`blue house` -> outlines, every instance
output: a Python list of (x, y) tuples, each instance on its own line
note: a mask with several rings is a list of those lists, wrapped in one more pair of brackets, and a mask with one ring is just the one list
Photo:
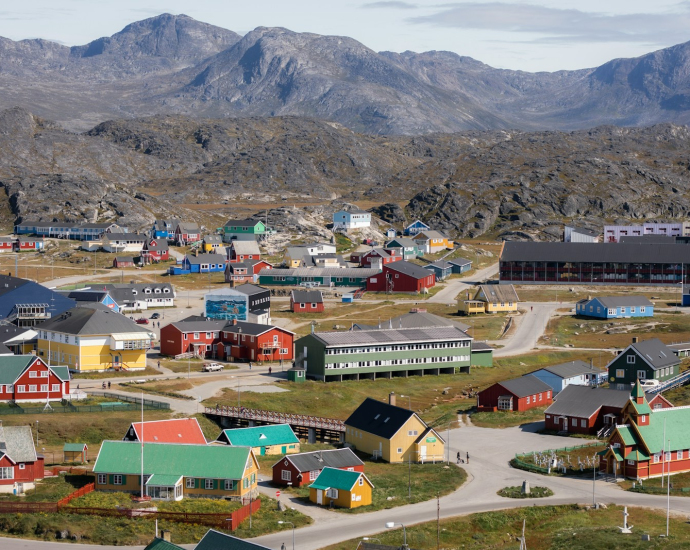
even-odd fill
[(0, 319), (21, 326), (32, 326), (57, 316), (75, 306), (77, 302), (57, 292), (46, 287), (28, 280), (0, 274)]
[(120, 307), (110, 294), (108, 290), (99, 290), (96, 288), (89, 289), (69, 291), (66, 293), (67, 297), (77, 302), (91, 302), (100, 303), (112, 310), (116, 312), (120, 312)]
[(653, 317), (654, 304), (646, 298), (642, 296), (614, 296), (612, 297), (600, 297), (584, 299), (577, 302), (576, 307), (576, 315), (605, 319), (639, 317)]
[(428, 225), (419, 220), (417, 220), (403, 229), (403, 235), (408, 236), (413, 236), (417, 234), (432, 229)]
[(224, 272), (226, 257), (220, 254), (206, 253), (195, 256), (186, 255), (180, 266), (171, 267), (169, 271), (170, 275), (176, 275), (196, 273)]
[(535, 376), (553, 388), (553, 396), (557, 394), (569, 385), (597, 386), (607, 381), (607, 371), (595, 368), (592, 365), (580, 360), (578, 360), (543, 368), (525, 375), (526, 376)]
[(690, 285), (683, 285), (682, 294), (682, 306), (685, 307), (690, 306)]
[(177, 223), (175, 220), (155, 220), (151, 232), (151, 236), (155, 239), (159, 239), (174, 240), (175, 236), (175, 230)]
[(456, 258), (451, 260), (448, 260), (448, 262), (452, 267), (452, 273), (456, 273), (458, 274), (466, 272), (472, 269), (472, 261), (462, 258)]
[(397, 232), (396, 229), (391, 227), (386, 230), (386, 235), (387, 239), (393, 239), (397, 236)]
[(447, 277), (452, 274), (452, 270), (453, 266), (447, 261), (443, 260), (439, 260), (423, 266), (426, 269), (430, 270), (434, 272), (437, 280), (441, 280)]

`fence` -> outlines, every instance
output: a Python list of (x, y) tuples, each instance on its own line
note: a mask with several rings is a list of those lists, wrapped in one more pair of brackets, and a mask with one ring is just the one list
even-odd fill
[(251, 514), (255, 513), (260, 509), (261, 505), (261, 500), (253, 500), (250, 504), (246, 505), (239, 509), (235, 511), (231, 514), (231, 522), (230, 529), (233, 531), (237, 529), (244, 520), (248, 518)]
[[(142, 398), (131, 395), (127, 395), (119, 393), (113, 393), (105, 391), (101, 392), (96, 391), (92, 391), (91, 395), (100, 395), (104, 397), (108, 397), (117, 399), (121, 401), (125, 401), (138, 404), (140, 409)], [(145, 410), (158, 409), (170, 410), (170, 404), (168, 403), (144, 398), (143, 401)]]
[(59, 509), (58, 503), (42, 502), (0, 502), (0, 514), (19, 513), (57, 513)]
[(94, 483), (90, 483), (70, 494), (66, 497), (57, 502), (58, 508), (61, 508), (69, 504), (73, 499), (78, 498), (94, 491), (95, 488)]
[[(514, 458), (510, 461), (511, 465), (515, 468), (546, 475), (552, 474), (557, 475), (575, 475), (592, 474), (594, 467), (584, 467), (580, 469), (566, 467), (565, 472), (559, 471), (555, 468), (546, 468), (532, 463), (526, 462), (523, 458), (532, 457), (535, 453), (525, 453), (523, 454), (516, 454)], [(542, 455), (549, 455), (563, 453), (569, 453), (574, 451), (591, 447), (597, 447), (602, 445), (599, 443), (592, 443), (588, 444), (580, 445), (569, 447), (565, 447), (557, 449), (549, 449), (538, 452)]]
[[(141, 410), (141, 406), (131, 402), (129, 403), (105, 403), (102, 405), (91, 405), (75, 406), (70, 404), (66, 405), (51, 405), (50, 408), (42, 407), (22, 407), (18, 405), (2, 409), (2, 415), (27, 414), (72, 413), (101, 412), (108, 411), (137, 411)], [(144, 400), (144, 410), (170, 410), (170, 404), (156, 401)], [(120, 395), (113, 396), (124, 401), (132, 401)]]

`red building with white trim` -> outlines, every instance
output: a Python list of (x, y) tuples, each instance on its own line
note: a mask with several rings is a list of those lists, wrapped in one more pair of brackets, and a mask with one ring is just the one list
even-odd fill
[(382, 272), (371, 276), (367, 280), (366, 291), (390, 292), (401, 293), (420, 293), (434, 286), (436, 279), (435, 274), (421, 267), (421, 266), (404, 261), (396, 261), (396, 262), (382, 266)]
[(290, 311), (298, 313), (322, 313), (324, 310), (323, 296), (320, 290), (292, 290), (290, 297)]
[(10, 426), (4, 427), (0, 420), (0, 493), (12, 493), (21, 494), (35, 487), (35, 481), (44, 479), (44, 458), (36, 454), (31, 426)]
[(0, 401), (7, 402), (38, 402), (59, 401), (70, 395), (70, 378), (67, 366), (49, 366), (39, 357), (32, 355), (9, 355), (0, 357)]
[(316, 479), (323, 468), (328, 467), (350, 471), (364, 472), (364, 464), (354, 453), (350, 448), (343, 448), (286, 455), (272, 466), (272, 479), (274, 484), (286, 486), (289, 484), (294, 487), (299, 487), (310, 484)]
[(477, 410), (482, 411), (525, 411), (535, 407), (547, 406), (552, 403), (553, 395), (552, 388), (547, 384), (534, 376), (529, 375), (496, 383), (479, 392), (477, 398)]
[(254, 260), (259, 261), (261, 258), (261, 252), (258, 243), (253, 239), (251, 240), (233, 240), (227, 249), (228, 261), (232, 263), (243, 262)]
[(380, 267), (395, 262), (404, 260), (399, 250), (393, 249), (388, 250), (381, 248), (374, 248), (361, 254), (352, 254), (350, 262), (358, 262), (363, 267)]
[(144, 263), (160, 262), (169, 260), (169, 248), (167, 240), (162, 238), (160, 239), (150, 239), (144, 243), (141, 254), (142, 259)]
[(160, 331), (160, 350), (162, 355), (175, 356), (187, 353), (192, 353), (201, 357), (213, 357), (215, 346), (220, 340), (220, 332), (228, 321), (221, 320), (207, 320), (202, 317), (192, 317), (163, 326)]

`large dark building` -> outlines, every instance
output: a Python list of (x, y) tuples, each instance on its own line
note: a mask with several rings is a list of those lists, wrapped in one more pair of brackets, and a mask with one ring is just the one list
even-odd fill
[(500, 257), (500, 283), (529, 284), (541, 284), (545, 283), (562, 284), (583, 283), (587, 284), (674, 285), (690, 282), (690, 247), (671, 244), (545, 242), (505, 242)]

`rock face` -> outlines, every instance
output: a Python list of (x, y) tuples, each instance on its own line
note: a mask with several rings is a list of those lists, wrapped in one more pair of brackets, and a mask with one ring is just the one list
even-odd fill
[(115, 35), (70, 48), (40, 39), (16, 42), (0, 37), (0, 110), (17, 106), (58, 122), (65, 128), (83, 131), (107, 119), (162, 114), (182, 114), (194, 117), (285, 116), (315, 117), (335, 121), (354, 130), (370, 134), (408, 135), (506, 128), (568, 130), (608, 124), (640, 126), (663, 122), (690, 123), (690, 42), (631, 59), (616, 59), (596, 68), (550, 73), (533, 73), (495, 69), (476, 60), (447, 52), (374, 52), (354, 39), (293, 32), (283, 28), (258, 28), (241, 37), (231, 31), (196, 21), (188, 16), (165, 14), (131, 24)]
[(135, 228), (148, 226), (155, 217), (184, 217), (213, 229), (229, 217), (239, 217), (258, 211), (269, 212), (269, 224), (289, 227), (294, 234), (304, 225), (306, 237), (326, 240), (331, 234), (324, 229), (333, 211), (354, 203), (369, 203), (376, 217), (398, 227), (418, 218), (454, 237), (487, 235), (507, 239), (559, 239), (563, 223), (571, 222), (596, 230), (606, 221), (686, 218), (690, 210), (690, 129), (668, 124), (643, 129), (607, 127), (575, 132), (473, 132), (409, 137), (361, 135), (334, 123), (294, 117), (200, 120), (179, 116), (161, 116), (104, 122), (85, 134), (75, 134), (19, 108), (0, 112), (0, 187), (7, 194), (0, 208), (0, 223), (8, 227), (17, 219), (119, 221)]

